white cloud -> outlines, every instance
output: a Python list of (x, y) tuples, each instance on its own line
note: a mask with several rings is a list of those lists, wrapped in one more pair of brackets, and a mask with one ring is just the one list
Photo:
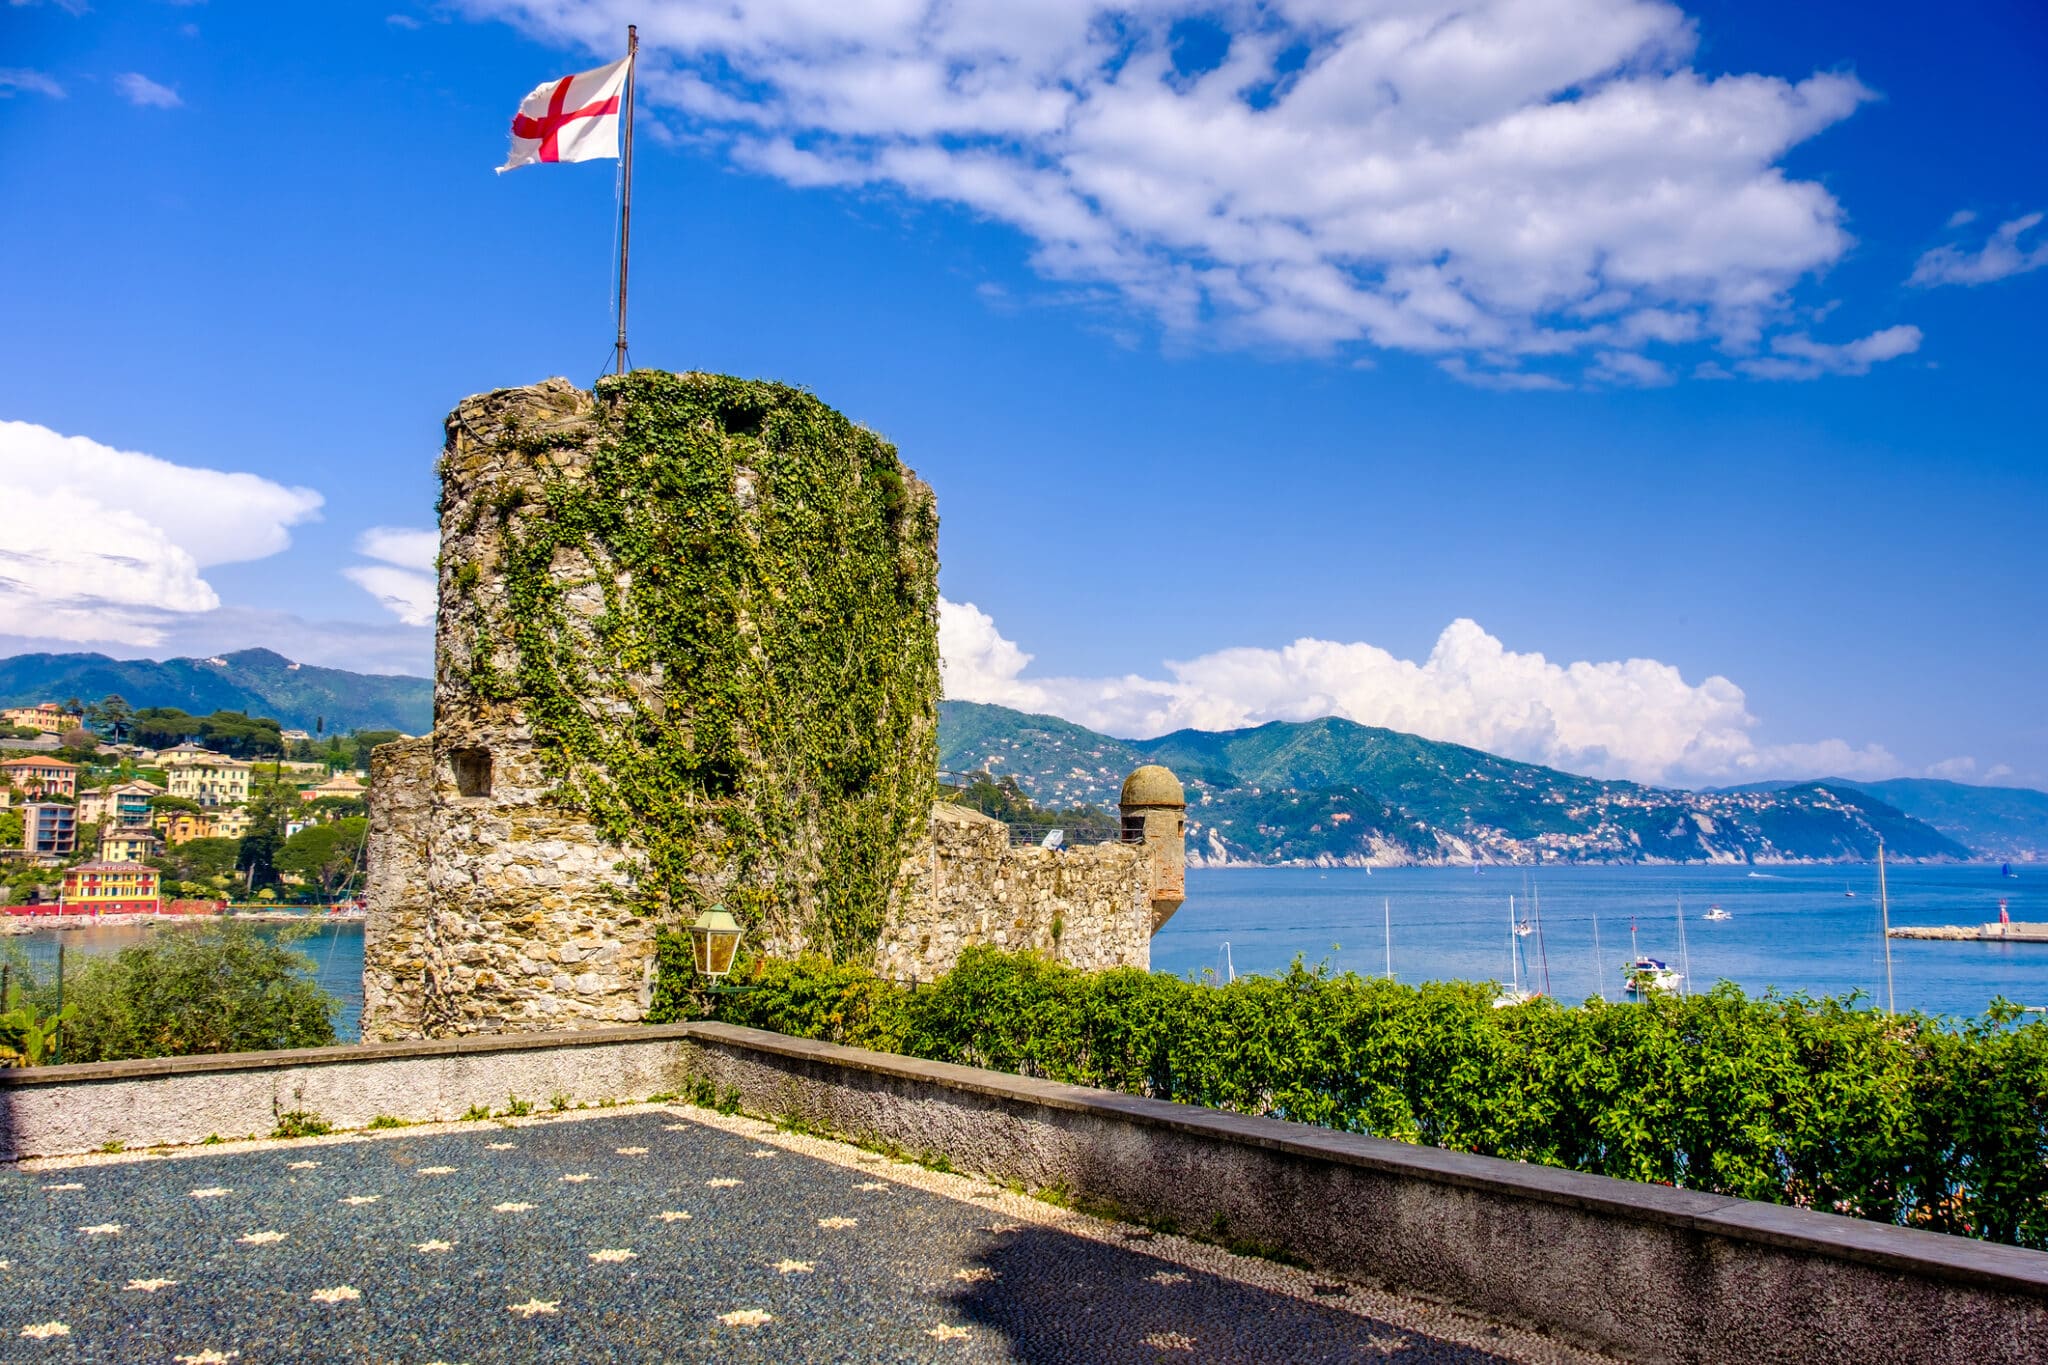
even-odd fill
[(1658, 783), (1747, 780), (1782, 775), (1887, 776), (1900, 766), (1885, 749), (1830, 740), (1794, 745), (1760, 745), (1742, 689), (1719, 675), (1691, 685), (1673, 666), (1653, 660), (1553, 663), (1540, 654), (1514, 652), (1470, 619), (1451, 622), (1425, 660), (1407, 661), (1371, 644), (1302, 639), (1282, 649), (1236, 647), (1165, 665), (1165, 678), (1027, 678), (1031, 656), (1003, 637), (992, 619), (973, 604), (941, 603), (940, 639), (947, 696), (1049, 713), (1120, 736), (1149, 737), (1185, 727), (1216, 730), (1337, 716), (1583, 773)]
[[(1933, 249), (1920, 256), (1908, 282), (1925, 288), (1948, 284), (1976, 285), (2026, 273), (2048, 265), (2048, 234), (2039, 235), (2031, 245), (2022, 247), (2020, 239), (2044, 223), (2044, 213), (2034, 212), (2001, 224), (1975, 252), (1950, 243)], [(1974, 214), (1951, 219), (1949, 227), (1963, 226), (1974, 219)]]
[(178, 614), (216, 609), (219, 599), (200, 571), (215, 565), (263, 559), (288, 547), (291, 527), (314, 518), (323, 499), (305, 488), (289, 488), (254, 475), (182, 466), (143, 453), (123, 451), (26, 422), (0, 421), (0, 486), (10, 490), (9, 514), (0, 521), (0, 632), (71, 641), (154, 645)]
[(439, 548), (438, 530), (377, 527), (364, 531), (357, 541), (357, 552), (383, 563), (345, 568), (343, 575), (372, 595), (406, 626), (431, 626), (435, 616), (437, 591), (434, 570)]
[(385, 566), (351, 566), (342, 571), (344, 576), (372, 595), (404, 625), (427, 626), (433, 623), (436, 607), (435, 579), (427, 575)]
[(1755, 378), (1805, 380), (1830, 374), (1863, 375), (1875, 364), (1917, 351), (1923, 338), (1919, 328), (1909, 325), (1895, 325), (1846, 344), (1819, 343), (1802, 331), (1772, 338), (1769, 355), (1742, 361), (1738, 367)]
[[(1377, 347), (1461, 358), (1464, 378), (1500, 371), (1499, 387), (1534, 387), (1525, 357), (1575, 379), (1594, 355), (1606, 380), (1623, 377), (1607, 354), (1713, 343), (1746, 354), (1791, 316), (1790, 291), (1848, 249), (1841, 206), (1821, 183), (1792, 179), (1779, 164), (1789, 151), (1850, 114), (1872, 94), (1845, 73), (1708, 75), (1693, 68), (1694, 22), (1664, 0), (1138, 0), (1113, 6), (1098, 0), (889, 0), (857, 5), (781, 0), (457, 0), (472, 15), (503, 18), (534, 35), (609, 55), (627, 21), (640, 24), (646, 99), (684, 114), (743, 165), (801, 187), (875, 188), (959, 206), (1022, 231), (1042, 276), (1108, 289), (1170, 331), (1306, 349)], [(1221, 56), (1204, 70), (1175, 57), (1177, 24), (1216, 29)]]
[(1929, 777), (1957, 781), (1967, 781), (1977, 772), (1978, 764), (1974, 757), (1966, 756), (1957, 756), (1931, 764), (1927, 767), (1925, 775)]
[(426, 572), (435, 568), (439, 550), (439, 532), (434, 529), (372, 527), (358, 537), (356, 550), (364, 556), (403, 568)]
[(131, 103), (139, 107), (170, 108), (179, 107), (184, 103), (175, 89), (152, 80), (138, 73), (129, 72), (116, 76), (114, 83), (119, 93)]
[(66, 98), (66, 91), (55, 78), (45, 73), (25, 68), (0, 68), (0, 98), (10, 97), (17, 92), (36, 93), (59, 99)]
[(421, 28), (421, 22), (412, 16), (400, 13), (394, 13), (386, 15), (386, 23), (391, 26), (407, 30), (417, 30)]

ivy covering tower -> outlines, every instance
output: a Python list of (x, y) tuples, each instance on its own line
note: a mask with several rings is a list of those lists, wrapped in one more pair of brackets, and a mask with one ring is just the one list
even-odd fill
[(653, 960), (652, 939), (716, 901), (735, 912), (768, 951), (818, 950), (846, 960), (872, 954), (902, 860), (924, 830), (934, 789), (938, 676), (935, 500), (886, 441), (797, 388), (720, 376), (637, 371), (583, 391), (561, 380), (466, 399), (449, 418), (443, 456), (435, 733), (379, 754), (417, 789), (383, 804), (415, 809), (392, 834), (414, 834), (411, 925), (395, 925), (415, 966), (423, 1018), (458, 1029), (640, 1017)]

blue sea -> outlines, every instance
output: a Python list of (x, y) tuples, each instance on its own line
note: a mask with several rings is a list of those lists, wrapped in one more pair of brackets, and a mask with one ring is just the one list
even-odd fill
[[(1508, 982), (1519, 969), (1524, 984), (1568, 1003), (1595, 993), (1622, 999), (1622, 971), (1633, 946), (1681, 971), (1692, 990), (1729, 979), (1753, 994), (1772, 989), (1841, 996), (1859, 991), (1877, 1007), (1885, 1004), (1885, 951), (1875, 866), (1758, 869), (1727, 867), (1424, 868), (1391, 870), (1270, 868), (1192, 869), (1186, 904), (1152, 941), (1153, 968), (1185, 976), (1283, 971), (1294, 957), (1368, 975), (1386, 972), (1390, 936), (1393, 976), (1404, 982), (1457, 979)], [(1892, 977), (1897, 1009), (1956, 1016), (1980, 1015), (1994, 997), (2048, 1006), (2048, 945), (1891, 940)], [(1996, 919), (2001, 899), (2015, 921), (2048, 921), (2048, 867), (2022, 867), (2018, 878), (2002, 878), (1993, 866), (1890, 866), (1887, 876), (1893, 925), (1979, 924)], [(297, 946), (313, 963), (315, 979), (343, 1001), (338, 1030), (345, 1041), (359, 1037), (363, 929), (354, 922), (321, 925)], [(65, 930), (68, 954), (114, 951), (140, 939), (149, 928)], [(55, 930), (0, 941), (21, 946), (44, 968), (55, 964)], [(1509, 897), (1517, 917), (1540, 918), (1541, 933), (1515, 939), (1526, 959), (1511, 966)], [(1717, 904), (1733, 917), (1717, 924), (1701, 918)]]
[[(1634, 947), (1682, 972), (1693, 990), (1728, 979), (1754, 995), (1770, 989), (1840, 997), (1859, 991), (1880, 1008), (1885, 1003), (1886, 975), (1877, 868), (1871, 867), (1639, 867), (1354, 869), (1240, 868), (1190, 870), (1187, 903), (1152, 940), (1152, 967), (1184, 976), (1212, 969), (1239, 973), (1281, 971), (1295, 957), (1365, 974), (1385, 974), (1391, 937), (1392, 972), (1399, 981), (1511, 980), (1509, 897), (1517, 919), (1540, 910), (1541, 934), (1514, 939), (1527, 958), (1519, 966), (1523, 985), (1570, 1003), (1596, 993), (1623, 999), (1623, 967)], [(1890, 940), (1896, 1008), (1960, 1016), (1980, 1015), (1995, 996), (2026, 1005), (2048, 1005), (2048, 945)], [(2021, 867), (2017, 878), (2002, 878), (1998, 866), (1889, 866), (1886, 873), (1892, 925), (1975, 925), (1996, 920), (2003, 899), (2014, 921), (2048, 921), (2048, 867)], [(1733, 917), (1717, 924), (1701, 918), (1717, 904)]]

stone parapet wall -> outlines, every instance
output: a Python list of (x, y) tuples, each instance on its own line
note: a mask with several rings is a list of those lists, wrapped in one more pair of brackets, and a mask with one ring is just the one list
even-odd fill
[(976, 1175), (1051, 1191), (1134, 1220), (1263, 1247), (1330, 1277), (1404, 1290), (1641, 1361), (1731, 1361), (1815, 1365), (1997, 1365), (2041, 1361), (2048, 1334), (2048, 1254), (1689, 1190), (1631, 1182), (706, 1023), (677, 1026), (0, 1070), (0, 1160), (82, 1153), (118, 1141), (131, 1148), (267, 1133), (280, 1113), (296, 1110), (351, 1128), (376, 1118), (435, 1120), (521, 1098), (591, 1103), (716, 1090), (749, 1112), (904, 1150)]
[(1008, 826), (971, 810), (942, 803), (934, 807), (927, 836), (906, 860), (891, 914), (876, 950), (875, 969), (895, 980), (930, 980), (952, 969), (963, 949), (978, 945), (1036, 951), (1078, 968), (1148, 967), (1153, 918), (1146, 850), (1135, 844), (1086, 845), (1060, 851), (1010, 846)]

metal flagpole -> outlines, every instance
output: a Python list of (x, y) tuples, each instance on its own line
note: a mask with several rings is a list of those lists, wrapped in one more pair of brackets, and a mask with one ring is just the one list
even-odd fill
[(628, 68), (626, 86), (623, 143), (623, 190), (620, 226), (617, 313), (618, 328), (616, 346), (615, 372), (623, 376), (627, 360), (627, 296), (633, 151), (634, 84), (637, 65), (637, 25), (628, 25)]

